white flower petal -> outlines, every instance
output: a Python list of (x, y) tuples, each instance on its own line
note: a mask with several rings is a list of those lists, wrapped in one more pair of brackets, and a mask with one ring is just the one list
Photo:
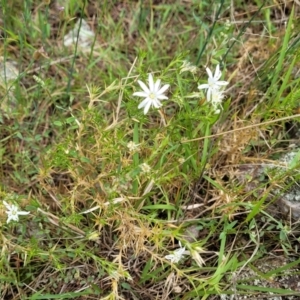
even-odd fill
[(172, 254), (168, 255), (165, 256), (166, 259), (171, 261), (172, 263), (174, 260), (175, 256)]
[(144, 109), (144, 114), (145, 116), (148, 112), (152, 103), (153, 102), (148, 101), (145, 106)]
[(219, 63), (216, 67), (214, 78), (217, 82), (220, 78), (222, 74), (221, 73), (219, 66)]
[(168, 84), (165, 85), (156, 93), (161, 94), (162, 94), (168, 89), (170, 85)]
[(149, 79), (148, 77), (149, 83), (149, 88), (150, 92), (153, 92), (154, 90), (154, 85), (153, 78), (151, 73), (149, 73)]
[(140, 86), (144, 91), (145, 93), (149, 94), (150, 92), (149, 88), (146, 86), (146, 84), (139, 80), (138, 81), (138, 82)]
[(210, 69), (207, 67), (206, 69), (207, 75), (208, 73), (209, 78), (213, 78), (213, 75)]
[(149, 94), (144, 92), (136, 92), (132, 94), (134, 95), (132, 96), (146, 97), (148, 97)]
[(174, 251), (175, 254), (181, 257), (185, 251), (185, 247), (177, 249)]
[(10, 206), (6, 201), (3, 201), (3, 203), (9, 211), (10, 209), (11, 211), (12, 206), (11, 208), (11, 204)]
[(155, 108), (159, 108), (163, 105), (159, 102), (161, 101), (155, 100), (152, 102), (152, 104)]
[(8, 224), (11, 220), (15, 220), (14, 219), (12, 216), (8, 216), (6, 223)]
[(144, 107), (145, 107), (145, 105), (152, 99), (147, 98), (145, 99), (138, 105), (138, 109), (140, 109)]
[(16, 214), (21, 215), (26, 215), (30, 214), (30, 212), (20, 211)]
[(159, 93), (159, 90), (161, 81), (162, 80), (158, 79), (155, 84), (154, 87), (154, 91)]
[(216, 84), (222, 86), (224, 86), (228, 84), (228, 82), (226, 81), (217, 81)]
[(159, 100), (166, 100), (169, 98), (166, 96), (162, 95), (158, 95), (157, 98)]
[(207, 84), (202, 84), (198, 86), (198, 89), (205, 89), (209, 88), (209, 85)]

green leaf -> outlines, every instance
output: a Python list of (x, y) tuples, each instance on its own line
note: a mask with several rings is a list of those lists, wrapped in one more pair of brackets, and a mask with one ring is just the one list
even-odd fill
[(63, 123), (60, 121), (54, 121), (53, 123), (54, 125), (59, 127), (63, 126)]

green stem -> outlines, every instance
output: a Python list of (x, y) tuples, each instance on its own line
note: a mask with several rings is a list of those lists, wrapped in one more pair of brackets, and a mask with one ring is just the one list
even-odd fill
[[(139, 123), (135, 121), (134, 123), (133, 140), (133, 141), (135, 144), (139, 144)], [(139, 164), (139, 152), (137, 152), (133, 154), (133, 161), (135, 171), (138, 168)], [(138, 191), (138, 181), (136, 177), (133, 181), (133, 194), (135, 194), (136, 195)]]

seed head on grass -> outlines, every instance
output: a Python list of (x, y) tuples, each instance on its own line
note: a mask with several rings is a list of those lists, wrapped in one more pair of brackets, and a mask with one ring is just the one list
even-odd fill
[(139, 109), (144, 108), (144, 114), (147, 114), (151, 106), (153, 106), (156, 108), (160, 108), (162, 105), (161, 100), (166, 100), (169, 98), (168, 97), (164, 95), (164, 94), (169, 87), (169, 83), (161, 87), (161, 81), (159, 78), (154, 84), (154, 81), (151, 73), (150, 72), (148, 79), (149, 87), (144, 83), (142, 81), (138, 80), (138, 82), (143, 91), (137, 92), (134, 93), (133, 96), (144, 97), (145, 99), (140, 103), (138, 107)]
[(151, 167), (146, 163), (142, 163), (140, 166), (140, 167), (142, 171), (142, 173), (146, 174), (151, 172)]
[(29, 213), (30, 212), (20, 211), (19, 212), (19, 208), (15, 205), (10, 205), (5, 201), (3, 201), (4, 204), (7, 210), (6, 213), (8, 217), (7, 219), (7, 223), (9, 223), (11, 220), (19, 222), (19, 215), (28, 215)]
[(140, 149), (140, 144), (137, 144), (132, 141), (131, 141), (127, 143), (127, 147), (130, 153), (131, 152), (138, 152)]
[(182, 66), (180, 68), (180, 74), (184, 72), (187, 72), (188, 71), (192, 73), (192, 74), (196, 74), (197, 70), (197, 67), (193, 65), (189, 62), (188, 61), (184, 60)]

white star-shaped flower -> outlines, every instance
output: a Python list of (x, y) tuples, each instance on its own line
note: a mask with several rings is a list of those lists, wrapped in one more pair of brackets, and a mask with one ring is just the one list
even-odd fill
[(165, 257), (166, 259), (171, 261), (171, 263), (178, 263), (181, 259), (184, 254), (185, 250), (186, 250), (185, 247), (182, 247), (180, 240), (179, 243), (180, 248), (176, 249), (173, 253), (174, 254), (166, 255)]
[(198, 89), (207, 89), (207, 101), (211, 101), (212, 100), (212, 96), (214, 92), (220, 91), (220, 89), (228, 84), (228, 82), (226, 81), (219, 81), (219, 78), (220, 80), (222, 74), (219, 67), (219, 64), (218, 64), (215, 71), (215, 74), (213, 75), (211, 70), (208, 68), (206, 68), (206, 71), (209, 77), (208, 78), (208, 83), (206, 84), (202, 84), (198, 86)]
[(6, 213), (8, 217), (7, 219), (7, 223), (8, 223), (12, 220), (17, 221), (18, 223), (19, 219), (19, 215), (28, 215), (29, 213), (30, 212), (20, 211), (16, 205), (10, 205), (5, 201), (3, 201), (4, 204), (7, 210)]
[(162, 105), (161, 100), (165, 100), (169, 98), (163, 94), (169, 88), (169, 84), (167, 84), (162, 87), (160, 87), (161, 81), (159, 78), (154, 84), (154, 81), (151, 72), (148, 79), (149, 83), (149, 87), (144, 83), (142, 81), (138, 80), (138, 82), (143, 91), (137, 92), (134, 93), (133, 96), (144, 97), (145, 99), (139, 104), (138, 108), (144, 108), (144, 114), (147, 114), (151, 106), (153, 106), (156, 108), (160, 108)]

